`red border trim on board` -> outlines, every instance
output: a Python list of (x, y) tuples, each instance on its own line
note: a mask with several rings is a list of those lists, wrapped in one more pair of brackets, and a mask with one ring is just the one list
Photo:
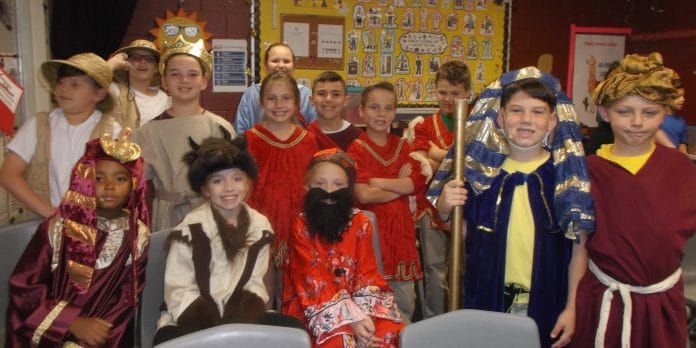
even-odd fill
[(570, 30), (569, 51), (569, 60), (566, 92), (569, 97), (572, 98), (572, 92), (574, 69), (574, 60), (575, 38), (576, 34), (584, 33), (597, 34), (620, 35), (630, 36), (632, 28), (604, 27), (580, 27), (575, 24), (571, 24)]

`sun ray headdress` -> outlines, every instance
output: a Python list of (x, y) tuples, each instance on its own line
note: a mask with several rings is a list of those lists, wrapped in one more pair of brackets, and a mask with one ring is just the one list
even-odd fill
[[(554, 163), (555, 186), (554, 193), (554, 205), (556, 217), (567, 238), (576, 239), (581, 230), (592, 232), (594, 228), (594, 206), (589, 191), (589, 175), (581, 141), (581, 136), (576, 114), (571, 100), (561, 89), (558, 79), (533, 67), (527, 67), (522, 69), (506, 73), (483, 90), (466, 123), (464, 139), (466, 143), (465, 158), (465, 176), (473, 191), (477, 195), (488, 189), (495, 178), (501, 172), (502, 165), (509, 152), (507, 140), (496, 123), (502, 92), (505, 87), (513, 82), (528, 78), (537, 78), (553, 91), (557, 99), (556, 110), (559, 122), (551, 134), (545, 147), (551, 152)], [(452, 179), (453, 146), (436, 173), (425, 197), (435, 205), (445, 183)]]
[(73, 167), (69, 188), (55, 213), (49, 220), (49, 234), (53, 236), (55, 248), (59, 252), (60, 239), (64, 239), (63, 247), (70, 253), (67, 267), (71, 282), (78, 292), (86, 292), (90, 287), (98, 255), (96, 247), (97, 235), (96, 169), (96, 162), (100, 160), (110, 160), (119, 162), (130, 172), (133, 184), (129, 199), (125, 208), (129, 214), (129, 230), (125, 237), (131, 252), (132, 277), (136, 279), (135, 259), (145, 252), (149, 235), (148, 225), (150, 221), (146, 203), (146, 187), (143, 162), (138, 145), (129, 141), (130, 129), (124, 127), (119, 138), (114, 139), (108, 134), (87, 143), (85, 153)]

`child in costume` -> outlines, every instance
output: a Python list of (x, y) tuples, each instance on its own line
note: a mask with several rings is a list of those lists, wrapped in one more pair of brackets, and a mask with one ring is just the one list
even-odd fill
[(452, 207), (466, 204), (464, 214), (466, 221), (466, 269), (463, 285), (463, 307), (525, 315), (535, 320), (543, 347), (561, 347), (568, 344), (573, 335), (575, 312), (575, 287), (585, 269), (586, 257), (583, 246), (587, 233), (593, 230), (592, 201), (587, 190), (589, 183), (578, 125), (570, 99), (562, 93), (557, 79), (532, 67), (506, 73), (482, 92), (467, 122), (465, 137), (466, 143), (466, 189), (463, 181), (453, 180), (446, 183), (436, 204), (442, 220), (448, 220)]
[(615, 70), (596, 88), (593, 98), (604, 120), (610, 122), (614, 135), (614, 143), (604, 145), (588, 161), (591, 177), (591, 191), (596, 207), (596, 230), (586, 243), (589, 260), (589, 270), (578, 284), (576, 332), (572, 345), (578, 347), (677, 347), (687, 347), (687, 334), (684, 289), (680, 266), (687, 241), (696, 232), (696, 168), (687, 157), (675, 150), (654, 144), (653, 137), (658, 130), (669, 106), (680, 95), (672, 83), (674, 72), (664, 66), (659, 52), (648, 56), (628, 55), (621, 60), (619, 68)]
[(423, 186), (426, 178), (421, 171), (421, 166), (430, 167), (409, 157), (411, 149), (405, 140), (389, 133), (391, 125), (396, 115), (396, 94), (393, 84), (386, 82), (381, 82), (365, 88), (362, 93), (360, 109), (360, 114), (367, 126), (367, 130), (349, 146), (348, 153), (355, 161), (357, 173), (355, 192), (360, 208), (374, 212), (376, 216), (385, 278), (393, 290), (397, 305), (405, 322), (410, 322), (415, 308), (415, 281), (422, 277), (419, 259), (416, 248), (416, 233), (408, 196)]
[(286, 272), (289, 282), (284, 289), (284, 301), (286, 313), (302, 320), (312, 334), (314, 347), (398, 347), (398, 333), (403, 327), (391, 290), (379, 271), (372, 246), (372, 225), (368, 217), (354, 207), (353, 193), (356, 177), (355, 167), (350, 157), (334, 148), (317, 152), (310, 163), (305, 179), (307, 190), (303, 211), (295, 221), (290, 239), (290, 252)]
[(105, 61), (93, 53), (83, 53), (72, 56), (67, 60), (49, 60), (41, 65), (41, 78), (45, 85), (49, 87), (59, 106), (48, 113), (42, 112), (25, 122), (7, 146), (7, 151), (0, 173), (0, 184), (30, 211), (42, 217), (49, 217), (55, 210), (69, 186), (72, 167), (84, 153), (86, 143), (91, 139), (98, 138), (104, 134), (117, 135), (122, 127), (114, 119), (105, 115), (113, 109), (114, 99), (109, 93), (109, 85), (112, 79), (111, 70)]
[[(435, 79), (436, 93), (439, 109), (436, 113), (424, 119), (419, 116), (409, 123), (409, 139), (412, 149), (428, 160), (432, 170), (436, 170), (444, 159), (454, 140), (453, 128), (454, 124), (455, 99), (468, 99), (471, 89), (471, 76), (467, 66), (463, 61), (455, 60), (443, 64), (438, 70)], [(435, 207), (425, 198), (425, 190), (417, 193), (417, 208), (415, 219), (419, 226), (419, 237), (424, 266), (425, 286), (425, 310), (424, 317), (427, 318), (444, 313), (447, 294), (447, 285), (446, 278), (448, 262), (449, 237), (445, 230), (447, 225), (440, 222)]]
[(687, 124), (683, 117), (677, 114), (678, 111), (682, 110), (685, 99), (685, 90), (682, 84), (681, 79), (675, 72), (675, 75), (672, 79), (672, 83), (677, 90), (679, 95), (669, 106), (668, 114), (665, 117), (656, 135), (656, 139), (657, 143), (667, 147), (676, 148), (683, 153), (688, 154), (688, 135)]
[(350, 97), (346, 95), (346, 89), (345, 82), (342, 77), (335, 72), (331, 71), (324, 71), (314, 81), (312, 87), (312, 95), (310, 99), (315, 107), (317, 114), (317, 119), (306, 128), (314, 134), (321, 149), (332, 148), (338, 147), (345, 151), (348, 147), (363, 131), (354, 126), (349, 122), (343, 119), (343, 110), (349, 101)]
[(152, 229), (157, 231), (177, 225), (188, 212), (201, 203), (201, 198), (190, 187), (186, 178), (188, 168), (181, 163), (181, 159), (188, 150), (188, 136), (199, 142), (211, 136), (221, 137), (221, 126), (234, 136), (231, 124), (223, 118), (206, 110), (200, 106), (200, 94), (207, 87), (212, 67), (212, 58), (206, 50), (202, 39), (195, 43), (189, 43), (180, 35), (161, 56), (159, 67), (163, 88), (170, 93), (172, 101), (171, 107), (153, 120), (143, 125), (134, 132), (134, 139), (142, 148), (148, 171), (148, 177), (154, 187), (153, 198)]
[(111, 84), (111, 91), (117, 101), (113, 113), (122, 125), (135, 129), (161, 114), (171, 106), (171, 100), (165, 92), (159, 88), (161, 79), (158, 70), (158, 64), (160, 56), (160, 52), (151, 41), (140, 39), (133, 41), (128, 45), (117, 50), (107, 62), (112, 68), (114, 72), (114, 80)]
[(66, 346), (70, 345), (121, 347), (132, 346), (134, 316), (145, 280), (145, 269), (150, 235), (142, 161), (139, 147), (124, 136), (114, 141), (109, 134), (87, 143), (85, 153), (74, 166), (70, 186), (56, 212), (41, 224), (26, 249), (9, 280), (10, 294), (6, 327), (6, 347)]
[(244, 203), (258, 172), (255, 161), (248, 152), (243, 138), (230, 139), (230, 134), (223, 130), (224, 138), (206, 138), (200, 145), (189, 139), (192, 150), (185, 155), (184, 160), (189, 167), (188, 178), (191, 188), (206, 198), (204, 203), (187, 214), (182, 222), (174, 228), (170, 238), (164, 278), (164, 292), (167, 309), (158, 323), (159, 329), (155, 337), (155, 344), (183, 335), (218, 325), (232, 323), (254, 323), (289, 322), (296, 327), (302, 328), (301, 323), (292, 318), (273, 313), (265, 313), (266, 302), (269, 298), (263, 279), (269, 265), (269, 246), (274, 237), (268, 219)]
[[(261, 84), (257, 83), (247, 88), (242, 96), (238, 105), (234, 122), (235, 130), (240, 134), (244, 133), (255, 125), (263, 120), (264, 113), (263, 108), (263, 102), (261, 96)], [(264, 56), (264, 63), (268, 76), (274, 72), (283, 72), (291, 76), (294, 69), (295, 56), (290, 46), (284, 43), (273, 43), (267, 47)], [(310, 101), (310, 97), (312, 93), (311, 89), (303, 85), (297, 85), (299, 93), (297, 123), (304, 127), (316, 119), (316, 112), (314, 107)]]
[(296, 82), (289, 74), (282, 72), (273, 72), (264, 79), (259, 93), (264, 112), (264, 120), (247, 131), (245, 135), (249, 145), (249, 150), (259, 165), (259, 176), (252, 194), (248, 201), (249, 205), (269, 218), (276, 236), (273, 254), (275, 266), (269, 273), (269, 289), (279, 301), (275, 304), (280, 306), (282, 279), (280, 269), (287, 260), (287, 242), (294, 219), (302, 209), (297, 202), (301, 202), (304, 190), (303, 179), (307, 165), (318, 148), (314, 135), (303, 128), (296, 125), (300, 95)]

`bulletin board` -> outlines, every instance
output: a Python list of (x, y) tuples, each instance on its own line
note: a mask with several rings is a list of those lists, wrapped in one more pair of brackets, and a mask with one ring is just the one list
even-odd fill
[[(271, 0), (259, 1), (258, 26), (258, 52), (263, 52), (268, 44), (282, 41), (282, 18), (292, 15), (341, 17), (345, 19), (341, 56), (343, 60), (342, 68), (322, 69), (304, 69), (301, 57), (293, 75), (299, 82), (308, 85), (322, 70), (337, 70), (350, 86), (363, 87), (382, 80), (390, 81), (395, 85), (400, 106), (432, 106), (436, 104), (435, 85), (435, 74), (440, 65), (447, 61), (456, 59), (465, 61), (470, 68), (474, 91), (477, 95), (485, 86), (496, 79), (507, 67), (507, 49), (510, 8), (508, 1), (500, 0)], [(257, 64), (256, 77), (265, 76), (264, 64)], [(311, 61), (317, 57), (306, 57)]]
[(288, 14), (282, 14), (281, 19), (281, 41), (287, 43), (292, 47), (296, 57), (294, 64), (296, 69), (341, 70), (344, 62), (343, 53), (343, 39), (344, 17)]

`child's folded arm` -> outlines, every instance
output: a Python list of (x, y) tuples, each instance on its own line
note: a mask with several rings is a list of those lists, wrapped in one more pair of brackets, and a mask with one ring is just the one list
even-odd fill
[(368, 184), (360, 183), (355, 183), (355, 192), (357, 200), (362, 204), (367, 204), (384, 203), (399, 198), (401, 194), (386, 190), (377, 187), (373, 187)]

